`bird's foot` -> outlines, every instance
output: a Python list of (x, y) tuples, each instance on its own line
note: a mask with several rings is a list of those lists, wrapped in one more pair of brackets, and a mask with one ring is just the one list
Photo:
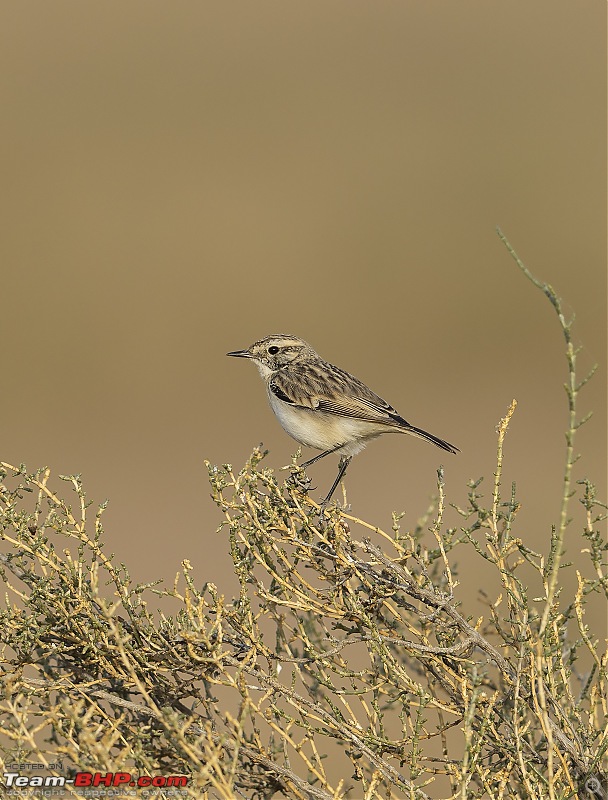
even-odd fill
[(311, 489), (313, 490), (317, 487), (311, 487), (312, 479), (308, 477), (305, 471), (300, 468), (293, 469), (292, 473), (287, 480), (287, 484), (289, 487), (297, 490), (306, 495)]
[(321, 514), (330, 509), (334, 509), (343, 512), (347, 512), (351, 511), (351, 503), (342, 503), (336, 499), (329, 498), (325, 497), (319, 504), (319, 510)]

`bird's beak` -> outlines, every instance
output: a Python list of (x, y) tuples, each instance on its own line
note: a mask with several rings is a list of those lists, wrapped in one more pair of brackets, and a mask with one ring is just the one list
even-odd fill
[(225, 355), (233, 357), (251, 358), (251, 353), (247, 350), (239, 350), (241, 351), (236, 351), (230, 352)]

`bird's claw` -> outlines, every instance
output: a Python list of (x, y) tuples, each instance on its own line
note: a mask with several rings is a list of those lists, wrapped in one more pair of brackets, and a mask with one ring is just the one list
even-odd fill
[(312, 479), (308, 477), (304, 470), (298, 470), (293, 472), (287, 480), (289, 486), (298, 490), (305, 494), (311, 490), (314, 491), (317, 487), (311, 487)]

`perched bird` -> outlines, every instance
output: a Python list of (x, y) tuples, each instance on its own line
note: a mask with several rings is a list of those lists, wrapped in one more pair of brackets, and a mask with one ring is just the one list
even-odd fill
[(275, 334), (255, 342), (246, 349), (227, 353), (228, 356), (251, 359), (256, 365), (266, 385), (269, 402), (284, 430), (301, 444), (324, 451), (301, 465), (305, 468), (333, 452), (341, 454), (337, 476), (324, 502), (328, 503), (344, 475), (352, 457), (363, 449), (369, 441), (385, 433), (405, 433), (424, 439), (451, 453), (459, 452), (455, 446), (409, 423), (398, 414), (394, 408), (369, 389), (366, 385), (347, 372), (325, 361), (303, 340), (295, 336)]

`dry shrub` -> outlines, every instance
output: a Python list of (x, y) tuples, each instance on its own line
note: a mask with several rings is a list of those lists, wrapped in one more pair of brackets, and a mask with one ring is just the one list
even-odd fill
[[(518, 503), (514, 488), (502, 495), (503, 445), (515, 400), (498, 427), (497, 466), (489, 499), (484, 502), (478, 481), (469, 485), (459, 528), (446, 528), (443, 474), (439, 470), (437, 500), (415, 530), (403, 531), (395, 515), (392, 530), (383, 531), (334, 506), (323, 510), (308, 494), (295, 460), (285, 483), (262, 465), (263, 453), (256, 450), (241, 471), (208, 465), (213, 498), (226, 517), (222, 527), (240, 585), (240, 596), (228, 601), (210, 581), (202, 585), (187, 561), (172, 590), (132, 583), (126, 568), (104, 553), (101, 507), (92, 518), (79, 477), (65, 477), (72, 490), (71, 505), (51, 485), (49, 469), (30, 474), (23, 466), (2, 465), (1, 505), (4, 551), (0, 556), (7, 600), (1, 615), (3, 767), (18, 760), (46, 764), (48, 774), (69, 774), (79, 770), (189, 776), (184, 797), (398, 798), (555, 798), (607, 796), (607, 651), (584, 617), (590, 601), (608, 596), (607, 545), (598, 528), (606, 515), (589, 480), (571, 486), (577, 414), (576, 352), (557, 296), (518, 265), (544, 291), (556, 309), (566, 341), (570, 414), (561, 516), (546, 555), (532, 552), (517, 532)], [(485, 615), (478, 617), (460, 602), (455, 564), (464, 559), (481, 559), (496, 573), (502, 588), (499, 596), (485, 598)], [(566, 528), (575, 487), (587, 517), (582, 531)], [(567, 532), (569, 551), (583, 550), (590, 578), (561, 560)], [(149, 611), (158, 595), (171, 598), (180, 608), (172, 617)], [(576, 591), (569, 597), (560, 588), (566, 570), (576, 573)], [(158, 789), (155, 797), (175, 796), (170, 790)]]

